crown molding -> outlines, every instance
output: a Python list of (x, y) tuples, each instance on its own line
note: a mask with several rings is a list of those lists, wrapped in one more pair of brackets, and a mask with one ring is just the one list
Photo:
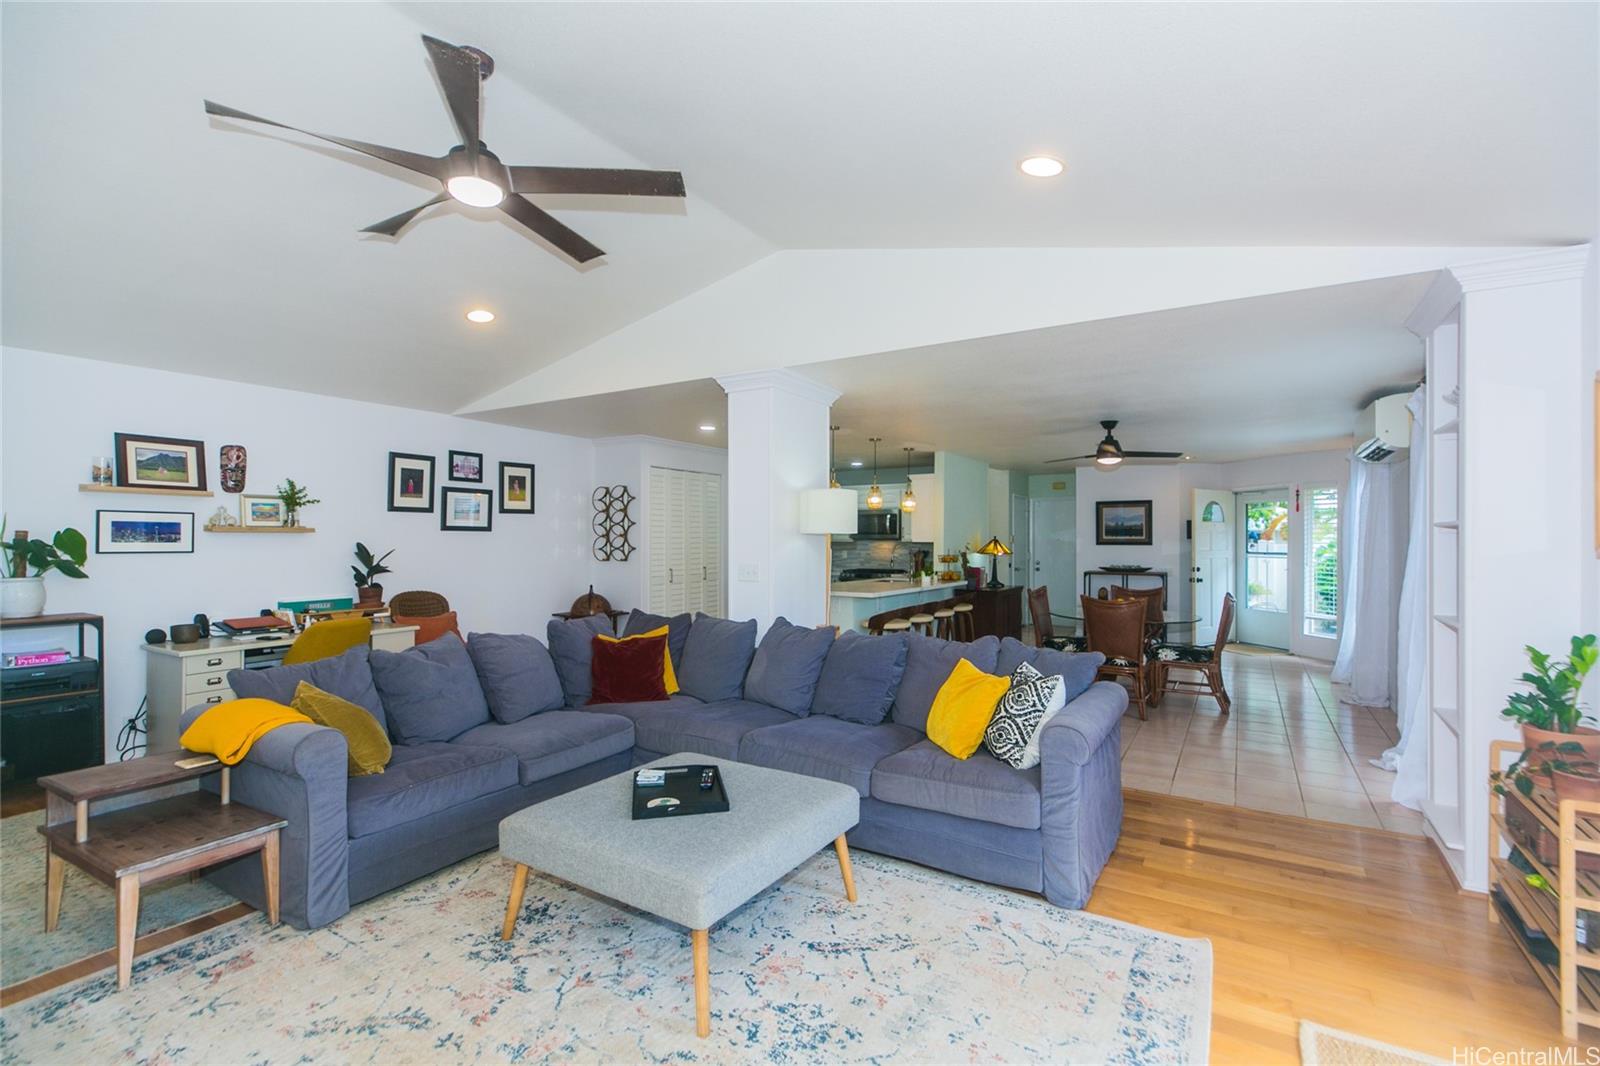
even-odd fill
[(1577, 279), (1583, 277), (1589, 257), (1589, 244), (1580, 244), (1451, 267), (1449, 271), (1456, 279), (1463, 293)]
[(593, 439), (596, 447), (609, 446), (637, 446), (650, 445), (697, 451), (722, 456), (726, 455), (727, 448), (696, 442), (676, 440), (648, 434), (627, 434)]
[(717, 377), (716, 381), (728, 394), (769, 389), (830, 406), (840, 397), (840, 392), (787, 369), (777, 369), (740, 373)]
[(1406, 328), (1417, 336), (1426, 338), (1460, 306), (1462, 287), (1450, 270), (1441, 270), (1436, 273), (1433, 281), (1405, 322)]

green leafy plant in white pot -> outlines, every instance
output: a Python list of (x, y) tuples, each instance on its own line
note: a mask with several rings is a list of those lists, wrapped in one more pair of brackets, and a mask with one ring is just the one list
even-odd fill
[(0, 618), (27, 618), (41, 615), (47, 600), (43, 581), (46, 573), (54, 569), (70, 578), (83, 579), (89, 577), (82, 568), (87, 558), (87, 540), (81, 532), (70, 527), (58, 531), (49, 542), (28, 537), (26, 530), (7, 538), (5, 521), (0, 518), (0, 549), (4, 556), (5, 577), (0, 578)]

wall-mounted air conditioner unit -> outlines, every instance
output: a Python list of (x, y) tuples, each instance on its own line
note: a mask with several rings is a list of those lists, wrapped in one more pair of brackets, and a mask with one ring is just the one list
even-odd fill
[(1406, 406), (1410, 394), (1402, 393), (1380, 398), (1363, 410), (1358, 417), (1355, 433), (1356, 444), (1354, 454), (1360, 460), (1370, 462), (1383, 462), (1405, 454), (1409, 446), (1411, 416)]

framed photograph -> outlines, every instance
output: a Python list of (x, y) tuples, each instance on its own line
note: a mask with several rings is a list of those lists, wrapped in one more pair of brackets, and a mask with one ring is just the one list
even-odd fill
[(96, 554), (133, 554), (192, 553), (194, 548), (195, 515), (191, 512), (96, 510)]
[(207, 489), (203, 441), (158, 437), (117, 432), (114, 436), (116, 486), (202, 492)]
[(490, 531), (492, 527), (493, 491), (488, 489), (467, 489), (443, 486), (440, 493), (441, 529), (449, 531)]
[(449, 466), (449, 480), (455, 481), (481, 483), (483, 479), (483, 453), (450, 450), (448, 454)]
[(240, 522), (241, 526), (258, 528), (281, 526), (285, 524), (285, 515), (281, 499), (275, 496), (255, 495), (240, 495)]
[(1139, 500), (1135, 501), (1096, 501), (1096, 545), (1152, 545), (1152, 500)]
[(434, 456), (390, 452), (388, 478), (388, 512), (433, 512), (435, 506), (433, 493), (435, 462)]
[(531, 463), (517, 463), (499, 462), (499, 512), (503, 514), (531, 514), (535, 512), (535, 466)]

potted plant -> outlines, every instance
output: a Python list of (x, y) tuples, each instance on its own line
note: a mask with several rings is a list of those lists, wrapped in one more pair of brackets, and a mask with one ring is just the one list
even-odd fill
[(1551, 754), (1582, 754), (1582, 761), (1600, 764), (1600, 731), (1581, 723), (1592, 720), (1579, 705), (1578, 698), (1586, 676), (1600, 658), (1600, 647), (1594, 634), (1571, 637), (1570, 654), (1565, 660), (1557, 659), (1531, 646), (1524, 647), (1532, 667), (1519, 678), (1532, 691), (1512, 693), (1501, 715), (1520, 724), (1526, 751), (1518, 762), (1529, 761), (1535, 770), (1541, 769)]
[(284, 484), (277, 487), (275, 491), (277, 497), (283, 505), (285, 517), (284, 525), (290, 527), (299, 526), (298, 512), (303, 508), (320, 503), (319, 499), (311, 498), (307, 489), (290, 478)]
[(58, 531), (49, 542), (29, 538), (27, 532), (20, 530), (10, 540), (5, 537), (6, 523), (0, 518), (0, 549), (4, 553), (5, 575), (0, 581), (0, 618), (34, 618), (42, 613), (46, 602), (46, 591), (43, 584), (44, 575), (53, 569), (70, 578), (84, 579), (88, 576), (82, 569), (88, 554), (86, 537), (72, 526)]
[(1569, 799), (1600, 803), (1600, 766), (1590, 762), (1562, 763), (1549, 765), (1554, 789), (1559, 800)]
[(393, 553), (393, 549), (376, 558), (362, 542), (356, 542), (355, 555), (359, 565), (352, 565), (354, 583), (358, 592), (358, 603), (363, 606), (374, 606), (382, 603), (383, 589), (381, 585), (372, 580), (380, 575), (393, 572), (384, 563)]

